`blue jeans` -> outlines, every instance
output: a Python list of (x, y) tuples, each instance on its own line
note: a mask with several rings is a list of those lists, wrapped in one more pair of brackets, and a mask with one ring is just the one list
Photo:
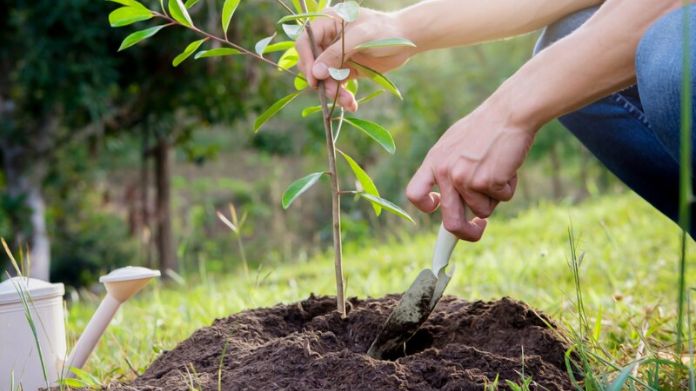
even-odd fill
[[(642, 37), (636, 53), (637, 84), (625, 90), (606, 97), (579, 110), (561, 117), (559, 121), (567, 128), (615, 175), (634, 191), (675, 222), (678, 218), (679, 194), (680, 101), (682, 77), (682, 49), (683, 37), (682, 26), (683, 10), (679, 9), (671, 12), (655, 22)], [(535, 49), (536, 53), (574, 30), (587, 20), (597, 8), (593, 7), (571, 15), (547, 27), (542, 34)], [(690, 53), (692, 68), (690, 73), (693, 92), (696, 58), (696, 7), (689, 8), (691, 49)], [(696, 211), (692, 206), (692, 215), (690, 235), (696, 237)], [(692, 112), (696, 119), (696, 110), (692, 103)], [(692, 138), (692, 151), (696, 149)], [(696, 95), (691, 100), (696, 103)]]

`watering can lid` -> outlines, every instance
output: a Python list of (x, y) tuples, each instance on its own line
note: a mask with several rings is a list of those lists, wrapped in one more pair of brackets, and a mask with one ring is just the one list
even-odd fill
[(61, 296), (64, 294), (64, 285), (61, 283), (52, 283), (37, 279), (26, 277), (14, 277), (0, 283), (0, 305), (7, 304), (19, 303), (21, 298), (18, 292), (24, 292), (28, 293), (32, 300), (36, 300)]
[(115, 269), (108, 274), (100, 277), (99, 281), (102, 283), (117, 282), (143, 279), (156, 277), (160, 277), (160, 271), (156, 270), (152, 270), (144, 267), (132, 266), (122, 267), (124, 268)]

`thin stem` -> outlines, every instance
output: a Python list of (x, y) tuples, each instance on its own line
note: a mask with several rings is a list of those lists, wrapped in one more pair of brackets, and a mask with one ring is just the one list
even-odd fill
[(152, 11), (154, 15), (170, 22), (170, 24), (175, 24), (180, 25), (210, 39), (214, 40), (238, 50), (244, 54), (266, 63), (292, 75), (297, 77), (299, 74), (289, 69), (282, 67), (277, 63), (273, 61), (230, 41), (226, 38), (219, 37), (204, 31), (194, 26), (184, 26), (175, 20), (164, 14)]
[(294, 15), (295, 13), (294, 11), (281, 0), (276, 0), (277, 2), (278, 3), (284, 8), (291, 14)]
[[(337, 309), (343, 318), (346, 318), (346, 313), (344, 281), (342, 263), (341, 215), (340, 214), (340, 189), (338, 179), (336, 164), (336, 151), (333, 134), (331, 115), (329, 110), (325, 87), (323, 81), (318, 81), (318, 94), (322, 110), (327, 152), (329, 164), (329, 171), (331, 179), (332, 197), (332, 225), (333, 241), (335, 264), (335, 273), (337, 293)], [(313, 55), (316, 59), (319, 55), (319, 50), (314, 39), (314, 36), (309, 19), (306, 24), (307, 33), (310, 43)], [(301, 0), (303, 12), (307, 12), (306, 0)]]

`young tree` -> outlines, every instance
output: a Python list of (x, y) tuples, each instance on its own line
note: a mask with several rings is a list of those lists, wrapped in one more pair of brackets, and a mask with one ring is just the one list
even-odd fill
[[(343, 28), (357, 18), (360, 6), (354, 1), (340, 2), (333, 7), (330, 14), (324, 9), (332, 4), (326, 0), (292, 0), (292, 7), (281, 0), (276, 1), (288, 14), (278, 21), (289, 40), (274, 42), (277, 37), (277, 33), (258, 41), (252, 50), (244, 47), (230, 38), (228, 34), (233, 17), (239, 5), (240, 0), (224, 0), (220, 19), (221, 31), (215, 32), (199, 27), (190, 16), (189, 10), (198, 0), (170, 0), (161, 2), (158, 10), (150, 9), (136, 0), (111, 0), (121, 5), (108, 16), (112, 27), (120, 27), (147, 20), (156, 19), (164, 23), (131, 33), (124, 40), (119, 50), (128, 48), (153, 36), (163, 29), (173, 26), (184, 27), (198, 34), (200, 39), (190, 42), (172, 62), (176, 66), (194, 54), (194, 59), (243, 55), (272, 66), (293, 77), (295, 91), (280, 99), (259, 116), (254, 123), (254, 131), (259, 131), (268, 120), (309, 89), (303, 75), (294, 69), (298, 59), (294, 39), (306, 28), (311, 40), (311, 21), (316, 18), (325, 17), (335, 18)], [(337, 307), (342, 316), (346, 315), (342, 262), (341, 219), (341, 195), (357, 196), (369, 201), (378, 216), (384, 209), (413, 222), (412, 218), (399, 207), (381, 197), (373, 181), (354, 159), (336, 147), (344, 124), (362, 132), (382, 146), (388, 153), (394, 153), (395, 147), (391, 134), (379, 124), (364, 119), (346, 116), (343, 110), (336, 103), (338, 95), (329, 101), (321, 85), (318, 95), (320, 104), (303, 109), (303, 116), (321, 113), (325, 136), (328, 169), (314, 172), (290, 184), (283, 196), (282, 203), (284, 208), (290, 207), (294, 200), (325, 176), (329, 176), (332, 202), (332, 226), (337, 292)], [(337, 155), (342, 156), (360, 184), (358, 190), (341, 190), (337, 164)], [(396, 86), (383, 75), (363, 65), (351, 62), (350, 66), (358, 69), (386, 90), (401, 98)], [(347, 63), (340, 68), (330, 68), (330, 74), (335, 80), (345, 83), (348, 89), (356, 93), (359, 86), (356, 80), (348, 80), (351, 73)], [(363, 49), (386, 46), (414, 45), (399, 36), (386, 40), (368, 42), (361, 45)], [(373, 98), (376, 94), (370, 94), (359, 100), (363, 103)], [(270, 53), (282, 52), (278, 59), (272, 59)], [(318, 49), (313, 41), (314, 50)], [(339, 39), (343, 40), (343, 32)]]

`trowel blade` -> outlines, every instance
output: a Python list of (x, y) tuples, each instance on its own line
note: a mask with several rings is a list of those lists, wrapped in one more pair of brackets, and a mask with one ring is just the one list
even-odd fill
[(440, 269), (439, 275), (437, 281), (431, 301), (429, 306), (431, 313), (439, 301), (442, 297), (446, 288), (451, 280), (455, 269), (453, 265), (451, 274), (447, 274), (444, 269)]
[[(438, 285), (438, 279), (429, 268), (420, 272), (416, 279), (402, 297), (382, 327), (378, 335), (368, 350), (367, 355), (377, 359), (383, 359), (398, 356), (404, 354), (405, 344), (416, 332), (432, 311), (431, 304)], [(443, 288), (438, 295), (442, 295)]]

